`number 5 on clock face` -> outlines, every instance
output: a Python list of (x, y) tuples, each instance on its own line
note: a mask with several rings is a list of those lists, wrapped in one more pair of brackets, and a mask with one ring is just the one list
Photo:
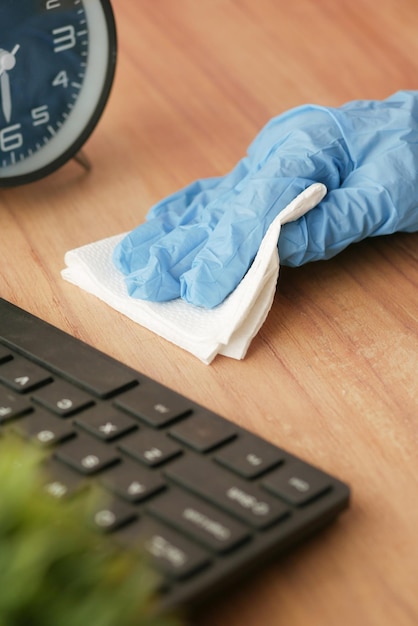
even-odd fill
[(113, 81), (116, 61), (116, 31), (110, 0), (10, 0), (0, 1), (0, 186), (13, 185), (30, 182), (51, 173), (76, 154), (94, 129), (105, 107)]

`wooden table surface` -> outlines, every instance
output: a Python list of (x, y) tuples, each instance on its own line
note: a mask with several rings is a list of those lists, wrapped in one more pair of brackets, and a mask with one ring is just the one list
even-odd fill
[(42, 182), (0, 191), (0, 295), (154, 378), (329, 471), (352, 485), (352, 507), (332, 526), (213, 605), (198, 626), (412, 626), (418, 624), (418, 356), (418, 234), (402, 234), (365, 241), (346, 250), (333, 260), (282, 271), (273, 308), (243, 362), (219, 357), (210, 366), (132, 322), (59, 277), (66, 250), (136, 227), (152, 204), (196, 178), (226, 173), (245, 153), (246, 147), (267, 120), (291, 107), (310, 102), (336, 106), (355, 98), (383, 98), (400, 89), (418, 88), (418, 4), (413, 0), (138, 0), (114, 0), (119, 35), (119, 60), (116, 80), (106, 112), (85, 149), (94, 166), (88, 175), (73, 161)]

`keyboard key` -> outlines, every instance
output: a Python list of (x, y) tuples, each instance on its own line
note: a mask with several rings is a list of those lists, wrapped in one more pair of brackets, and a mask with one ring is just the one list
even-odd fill
[(12, 360), (5, 363), (0, 367), (0, 380), (19, 393), (30, 391), (53, 380), (51, 374), (44, 369), (33, 363), (25, 359), (17, 357)]
[(27, 417), (23, 417), (16, 422), (13, 429), (19, 434), (30, 439), (43, 446), (50, 446), (69, 438), (75, 434), (74, 428), (71, 422), (52, 415), (41, 409), (36, 411)]
[(145, 515), (137, 522), (124, 527), (115, 536), (118, 542), (125, 547), (144, 549), (150, 556), (155, 567), (165, 575), (178, 580), (186, 579), (206, 567), (210, 562), (208, 554), (200, 547), (176, 531), (160, 522)]
[(148, 508), (149, 512), (171, 525), (190, 535), (207, 547), (217, 553), (225, 553), (235, 548), (250, 538), (250, 533), (243, 525), (217, 509), (197, 498), (174, 488), (151, 502)]
[(178, 455), (182, 452), (181, 448), (164, 434), (152, 431), (141, 431), (130, 436), (128, 440), (119, 444), (119, 449), (143, 463), (151, 467), (159, 466)]
[(103, 506), (98, 507), (93, 513), (93, 523), (95, 527), (103, 532), (112, 532), (118, 528), (136, 519), (137, 515), (135, 509), (117, 498), (113, 498)]
[(0, 424), (21, 416), (31, 411), (32, 409), (29, 399), (19, 396), (4, 388), (0, 387)]
[(84, 478), (67, 466), (53, 458), (49, 458), (44, 464), (43, 468), (45, 472), (46, 476), (44, 484), (44, 491), (56, 499), (67, 499), (85, 490), (88, 486)]
[(85, 436), (79, 436), (64, 444), (55, 453), (56, 457), (81, 473), (85, 475), (94, 474), (111, 465), (117, 462), (119, 458), (115, 449)]
[(268, 490), (276, 494), (292, 504), (297, 505), (304, 505), (319, 496), (323, 494), (330, 489), (330, 481), (328, 476), (319, 470), (301, 462), (290, 462), (272, 473), (265, 480), (263, 484)]
[(233, 474), (225, 471), (211, 462), (198, 458), (185, 457), (170, 466), (165, 472), (166, 476), (179, 484), (235, 515), (252, 526), (261, 529), (265, 528), (282, 519), (288, 515), (290, 511), (283, 503), (267, 495), (256, 485), (238, 478)]
[(199, 452), (206, 452), (235, 437), (237, 430), (232, 423), (230, 423), (216, 415), (209, 412), (204, 412), (203, 414), (195, 415), (169, 430), (171, 436)]
[(95, 436), (106, 441), (111, 441), (138, 428), (137, 423), (131, 418), (122, 412), (117, 410), (109, 405), (98, 405), (82, 413), (80, 417), (75, 419), (75, 422), (81, 427)]
[(125, 499), (132, 502), (140, 502), (160, 491), (165, 488), (166, 484), (164, 480), (158, 472), (151, 471), (137, 463), (126, 460), (107, 471), (103, 476), (102, 483), (105, 487), (121, 496)]
[(161, 386), (155, 386), (147, 383), (140, 385), (118, 397), (115, 401), (115, 405), (130, 413), (150, 425), (157, 428), (164, 426), (177, 419), (190, 413), (192, 409), (190, 403), (187, 399), (171, 390)]
[(243, 477), (248, 479), (257, 477), (284, 461), (285, 456), (281, 450), (260, 438), (248, 435), (241, 437), (227, 446), (215, 455), (215, 460)]
[(64, 417), (72, 415), (85, 408), (93, 404), (92, 397), (85, 392), (65, 381), (59, 380), (35, 392), (32, 397), (37, 402), (56, 414)]

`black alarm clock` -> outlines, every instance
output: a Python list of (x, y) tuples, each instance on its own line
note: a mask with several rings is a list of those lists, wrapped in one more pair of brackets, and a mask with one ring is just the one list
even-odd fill
[(0, 0), (0, 186), (10, 186), (31, 182), (49, 174), (77, 155), (98, 122), (108, 99), (115, 73), (117, 43), (114, 17), (109, 0)]

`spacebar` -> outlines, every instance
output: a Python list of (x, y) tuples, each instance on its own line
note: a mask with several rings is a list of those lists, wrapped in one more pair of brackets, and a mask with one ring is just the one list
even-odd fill
[(57, 373), (65, 378), (74, 382), (99, 397), (106, 398), (138, 382), (138, 375), (128, 367), (81, 341), (14, 305), (0, 298), (0, 336), (8, 346)]

